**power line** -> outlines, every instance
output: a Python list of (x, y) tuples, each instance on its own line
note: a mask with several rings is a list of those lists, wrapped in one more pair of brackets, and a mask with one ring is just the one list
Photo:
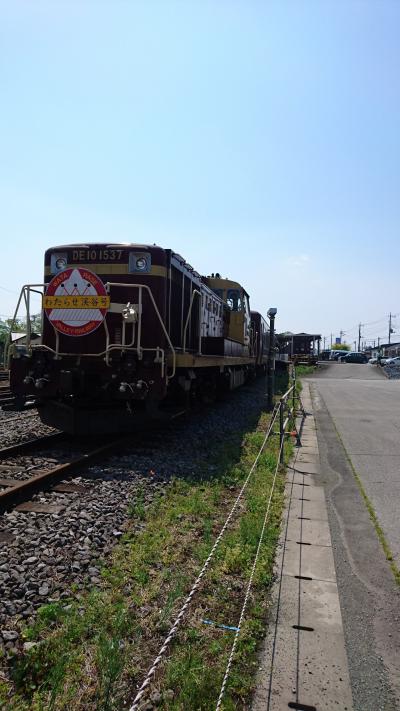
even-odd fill
[(0, 285), (0, 289), (3, 291), (16, 295), (18, 295), (18, 292), (9, 289), (5, 287)]

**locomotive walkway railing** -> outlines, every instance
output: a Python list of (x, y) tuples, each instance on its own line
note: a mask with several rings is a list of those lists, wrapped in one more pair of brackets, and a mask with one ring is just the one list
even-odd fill
[[(5, 344), (4, 353), (4, 367), (9, 368), (10, 349), (13, 345), (12, 334), (17, 322), (19, 310), (23, 301), (25, 305), (26, 317), (26, 345), (28, 349), (31, 347), (31, 293), (38, 294), (42, 300), (43, 296), (43, 292), (38, 289), (44, 289), (46, 285), (42, 284), (33, 284), (31, 285), (24, 285), (21, 290), (17, 304), (10, 326), (10, 330), (8, 339)], [(25, 334), (21, 334), (22, 337)]]
[(158, 308), (151, 290), (149, 286), (144, 284), (131, 284), (115, 282), (107, 282), (105, 286), (108, 292), (112, 286), (114, 287), (130, 289), (137, 288), (139, 301), (138, 308), (138, 325), (137, 342), (136, 346), (139, 357), (139, 352), (156, 350), (165, 352), (158, 346), (155, 348), (142, 348), (141, 343), (142, 311), (143, 290), (145, 290), (149, 296), (153, 307), (172, 354), (172, 370), (171, 374), (166, 376), (167, 382), (175, 376), (176, 368), (176, 353), (169, 335)]
[[(172, 357), (172, 370), (166, 377), (167, 382), (175, 376), (176, 368), (176, 353), (150, 288), (148, 285), (109, 282), (104, 285), (109, 292), (112, 287), (138, 289), (138, 302), (136, 312), (136, 320), (129, 321), (132, 325), (132, 338), (130, 343), (111, 343), (106, 317), (102, 323), (105, 330), (106, 346), (103, 351), (92, 353), (61, 352), (59, 348), (59, 332), (53, 327), (56, 343), (55, 349), (41, 343), (36, 344), (32, 343), (31, 322), (31, 294), (36, 293), (42, 300), (47, 284), (38, 284), (26, 285), (22, 287), (10, 328), (10, 335), (4, 349), (4, 366), (8, 367), (12, 345), (11, 334), (17, 321), (22, 302), (25, 306), (26, 320), (26, 341), (25, 345), (28, 352), (33, 349), (39, 349), (48, 351), (54, 354), (55, 359), (65, 356), (84, 357), (105, 357), (107, 364), (110, 352), (117, 350), (126, 351), (130, 350), (136, 352), (140, 360), (144, 351), (154, 351), (156, 355), (156, 361), (161, 363), (162, 377), (164, 377), (166, 366), (165, 350), (159, 346), (145, 347), (141, 346), (143, 289), (149, 297), (169, 347)], [(109, 311), (121, 314), (123, 331), (125, 337), (126, 318), (124, 321), (124, 311), (131, 305), (124, 303), (111, 303)]]

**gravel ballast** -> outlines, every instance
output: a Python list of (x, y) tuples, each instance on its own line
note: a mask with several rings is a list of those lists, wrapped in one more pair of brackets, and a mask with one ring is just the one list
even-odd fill
[[(79, 490), (67, 492), (47, 491), (33, 497), (38, 503), (55, 505), (62, 508), (58, 513), (43, 513), (15, 511), (0, 516), (0, 631), (3, 647), (8, 655), (23, 644), (19, 637), (20, 622), (32, 620), (38, 607), (50, 602), (69, 598), (87, 587), (91, 588), (101, 585), (101, 568), (107, 564), (107, 556), (129, 525), (139, 532), (145, 525), (131, 513), (137, 500), (147, 508), (157, 496), (164, 495), (173, 477), (207, 477), (219, 475), (215, 463), (217, 452), (226, 439), (230, 440), (252, 424), (256, 425), (261, 410), (265, 405), (265, 379), (260, 379), (230, 395), (225, 401), (168, 426), (163, 430), (157, 430), (152, 438), (146, 433), (143, 443), (135, 443), (131, 448), (111, 457), (102, 465), (92, 466), (67, 483), (77, 485)], [(27, 439), (38, 434), (36, 427), (41, 428), (35, 417), (29, 417), (24, 425), (24, 419), (20, 419), (18, 437), (25, 437), (24, 426), (29, 432)], [(12, 439), (16, 424), (10, 416), (9, 444), (14, 443)], [(0, 424), (4, 427), (4, 415), (9, 413), (1, 413)]]

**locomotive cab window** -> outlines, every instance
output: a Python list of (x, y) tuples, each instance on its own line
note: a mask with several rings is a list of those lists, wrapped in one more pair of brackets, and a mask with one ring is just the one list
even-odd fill
[(137, 253), (129, 252), (129, 273), (149, 273), (151, 270), (151, 257), (150, 253)]
[(240, 290), (236, 289), (228, 289), (227, 294), (227, 304), (232, 311), (240, 311), (242, 308), (241, 295)]

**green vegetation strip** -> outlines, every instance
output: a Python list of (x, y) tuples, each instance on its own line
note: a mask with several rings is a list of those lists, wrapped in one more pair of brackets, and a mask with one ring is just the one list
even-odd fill
[(311, 375), (315, 372), (316, 372), (317, 368), (315, 365), (296, 365), (295, 367), (296, 377), (299, 377)]
[(373, 506), (366, 492), (360, 476), (354, 466), (345, 446), (334, 419), (332, 418), (335, 430), (344, 450), (347, 459), (367, 508), (369, 515), (374, 526), (376, 533), (384, 551), (386, 557), (389, 563), (396, 582), (400, 586), (400, 571), (393, 559), (393, 554), (388, 543)]
[[(220, 454), (217, 468), (219, 475), (212, 480), (174, 480), (165, 495), (147, 508), (139, 496), (129, 508), (133, 520), (141, 519), (145, 526), (139, 534), (128, 530), (102, 570), (103, 583), (100, 589), (89, 591), (71, 600), (46, 605), (40, 609), (34, 624), (23, 631), (28, 649), (11, 661), (11, 680), (0, 681), (0, 707), (14, 711), (70, 710), (101, 711), (126, 708), (134, 697), (173, 622), (182, 602), (206, 558), (262, 443), (270, 415), (262, 414), (256, 431), (245, 433), (240, 451), (234, 442), (226, 444)], [(216, 704), (232, 641), (233, 631), (224, 628), (237, 625), (261, 530), (276, 462), (279, 438), (272, 437), (260, 460), (239, 507), (239, 512), (226, 534), (182, 627), (172, 643), (169, 654), (160, 666), (149, 694), (153, 704), (159, 708), (172, 710), (211, 709)], [(226, 711), (246, 707), (253, 688), (258, 641), (264, 636), (274, 556), (279, 533), (284, 493), (284, 471), (279, 474), (246, 617), (241, 633), (223, 707)], [(285, 444), (285, 457), (289, 457), (291, 445)]]

